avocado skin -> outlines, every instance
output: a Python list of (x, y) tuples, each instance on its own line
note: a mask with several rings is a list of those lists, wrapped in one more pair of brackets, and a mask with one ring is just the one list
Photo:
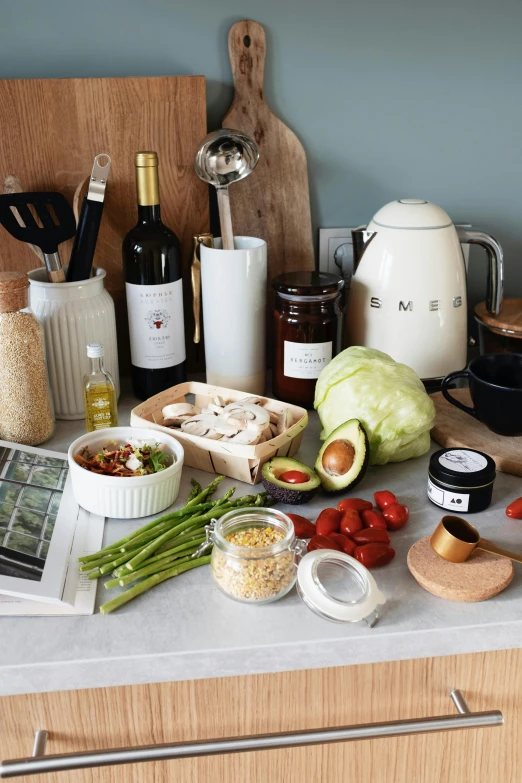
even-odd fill
[[(370, 452), (369, 440), (365, 429), (363, 425), (359, 420), (352, 419), (344, 423), (334, 430), (326, 440), (320, 450), (314, 467), (321, 481), (322, 490), (330, 494), (335, 495), (356, 487), (364, 477), (369, 466)], [(338, 480), (342, 481), (342, 476), (336, 477), (328, 476), (324, 471), (322, 465), (321, 458), (325, 450), (330, 443), (343, 437), (343, 432), (347, 426), (357, 424), (359, 439), (362, 435), (363, 439), (365, 453), (363, 462), (355, 478), (342, 486), (332, 486), (331, 482)], [(360, 450), (360, 445), (354, 444), (356, 451), (356, 455)]]
[(290, 489), (272, 483), (263, 477), (263, 485), (267, 491), (271, 495), (277, 500), (282, 503), (294, 505), (303, 504), (309, 502), (316, 494), (319, 488), (319, 486), (309, 490), (300, 490)]
[[(264, 487), (270, 495), (278, 501), (282, 503), (293, 505), (303, 504), (309, 502), (316, 494), (320, 486), (320, 480), (314, 470), (292, 458), (280, 457), (274, 457), (268, 462), (264, 464), (262, 471), (263, 477), (262, 482)], [(278, 467), (282, 468), (284, 467), (288, 470), (302, 470), (310, 475), (311, 480), (317, 479), (317, 485), (308, 489), (298, 489), (298, 485), (284, 484), (271, 475), (271, 470)], [(285, 461), (289, 464), (284, 465)]]

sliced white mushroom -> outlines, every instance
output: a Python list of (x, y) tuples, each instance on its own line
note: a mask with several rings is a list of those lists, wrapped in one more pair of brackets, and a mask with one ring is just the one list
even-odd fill
[(204, 409), (219, 415), (223, 413), (224, 409), (224, 406), (217, 405), (214, 401), (213, 403), (209, 403), (206, 409)]
[(279, 421), (280, 415), (278, 413), (271, 410), (267, 408), (264, 409), (268, 412), (269, 416), (270, 423), (277, 425)]
[(243, 404), (247, 404), (261, 405), (265, 402), (264, 398), (259, 397), (255, 396), (251, 396), (240, 400), (239, 403)]
[(245, 430), (238, 433), (234, 436), (229, 438), (229, 442), (238, 445), (256, 445), (259, 441), (260, 435), (252, 431)]
[(255, 413), (244, 405), (240, 403), (234, 402), (225, 406), (223, 414), (226, 418), (231, 417), (239, 419), (245, 419), (253, 420), (255, 417)]
[(164, 406), (162, 410), (163, 419), (175, 418), (184, 415), (196, 415), (200, 413), (200, 408), (188, 403), (175, 403)]
[(215, 411), (210, 406), (205, 407), (201, 409), (201, 415), (213, 417), (213, 416), (217, 415)]
[(264, 437), (264, 440), (267, 441), (271, 440), (273, 436), (271, 426), (269, 425), (262, 433), (262, 437)]
[(216, 396), (213, 400), (213, 404), (217, 406), (217, 407), (224, 408), (225, 406), (225, 402), (220, 396)]
[(225, 419), (229, 425), (234, 426), (238, 428), (238, 430), (242, 430), (246, 429), (247, 423), (247, 419), (243, 417), (241, 418), (237, 418), (231, 416)]
[(282, 413), (279, 418), (277, 426), (277, 433), (281, 434), (291, 427), (293, 422), (293, 417), (289, 409), (284, 409)]
[(187, 415), (178, 416), (171, 418), (167, 418), (163, 420), (163, 425), (170, 427), (180, 427), (182, 423), (189, 420), (193, 418), (192, 413)]
[[(258, 405), (247, 403), (242, 403), (241, 408), (245, 413), (247, 420), (247, 428), (258, 431), (259, 435), (264, 430), (269, 423), (269, 413), (262, 407)], [(233, 418), (241, 418), (234, 411), (233, 413)], [(230, 406), (226, 406), (228, 410)]]
[(190, 435), (204, 437), (208, 432), (210, 428), (206, 421), (202, 421), (200, 417), (193, 417), (192, 419), (185, 422), (180, 426), (183, 432)]
[(271, 422), (270, 425), (270, 429), (273, 437), (277, 436), (278, 432), (277, 431), (277, 424)]
[(215, 430), (216, 429), (211, 429), (206, 433), (205, 437), (209, 439), (215, 440), (219, 440), (223, 438), (223, 435)]

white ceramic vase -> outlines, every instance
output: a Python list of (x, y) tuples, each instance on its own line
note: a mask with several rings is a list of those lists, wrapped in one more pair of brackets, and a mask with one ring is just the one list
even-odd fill
[(267, 246), (265, 241), (257, 238), (236, 236), (234, 242), (236, 250), (221, 250), (221, 239), (215, 239), (213, 248), (202, 245), (200, 251), (205, 354), (207, 383), (223, 387), (262, 395), (265, 391), (266, 355), (265, 341), (266, 323), (267, 261)]
[(58, 284), (48, 282), (46, 268), (39, 268), (28, 273), (29, 281), (29, 304), (31, 310), (44, 327), (47, 363), (50, 383), (57, 419), (78, 420), (85, 417), (83, 393), (83, 375), (89, 371), (90, 365), (86, 352), (87, 343), (99, 342), (104, 345), (104, 363), (113, 378), (119, 397), (119, 378), (114, 301), (104, 288), (105, 270), (98, 268), (90, 279), (84, 281)]

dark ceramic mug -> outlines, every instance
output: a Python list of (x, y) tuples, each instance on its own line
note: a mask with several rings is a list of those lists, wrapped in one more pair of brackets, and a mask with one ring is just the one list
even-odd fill
[[(452, 404), (481, 421), (493, 432), (506, 436), (522, 436), (522, 354), (510, 353), (485, 354), (472, 360), (467, 370), (449, 373), (442, 382), (442, 395)], [(451, 396), (447, 386), (458, 378), (467, 378), (474, 407), (467, 406)]]

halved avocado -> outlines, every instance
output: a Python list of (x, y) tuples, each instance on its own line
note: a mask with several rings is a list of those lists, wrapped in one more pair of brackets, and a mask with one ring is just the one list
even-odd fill
[(327, 492), (340, 492), (354, 487), (361, 481), (365, 474), (369, 463), (370, 450), (368, 437), (363, 425), (358, 419), (352, 419), (341, 425), (332, 432), (323, 445), (318, 455), (315, 466), (315, 471), (319, 475), (322, 487)]
[[(275, 457), (265, 463), (262, 469), (263, 479), (263, 484), (268, 493), (282, 503), (293, 504), (307, 503), (317, 492), (321, 482), (319, 477), (312, 469), (296, 460), (286, 457)], [(299, 471), (309, 476), (308, 481), (297, 484), (281, 481), (279, 477), (288, 471)]]

